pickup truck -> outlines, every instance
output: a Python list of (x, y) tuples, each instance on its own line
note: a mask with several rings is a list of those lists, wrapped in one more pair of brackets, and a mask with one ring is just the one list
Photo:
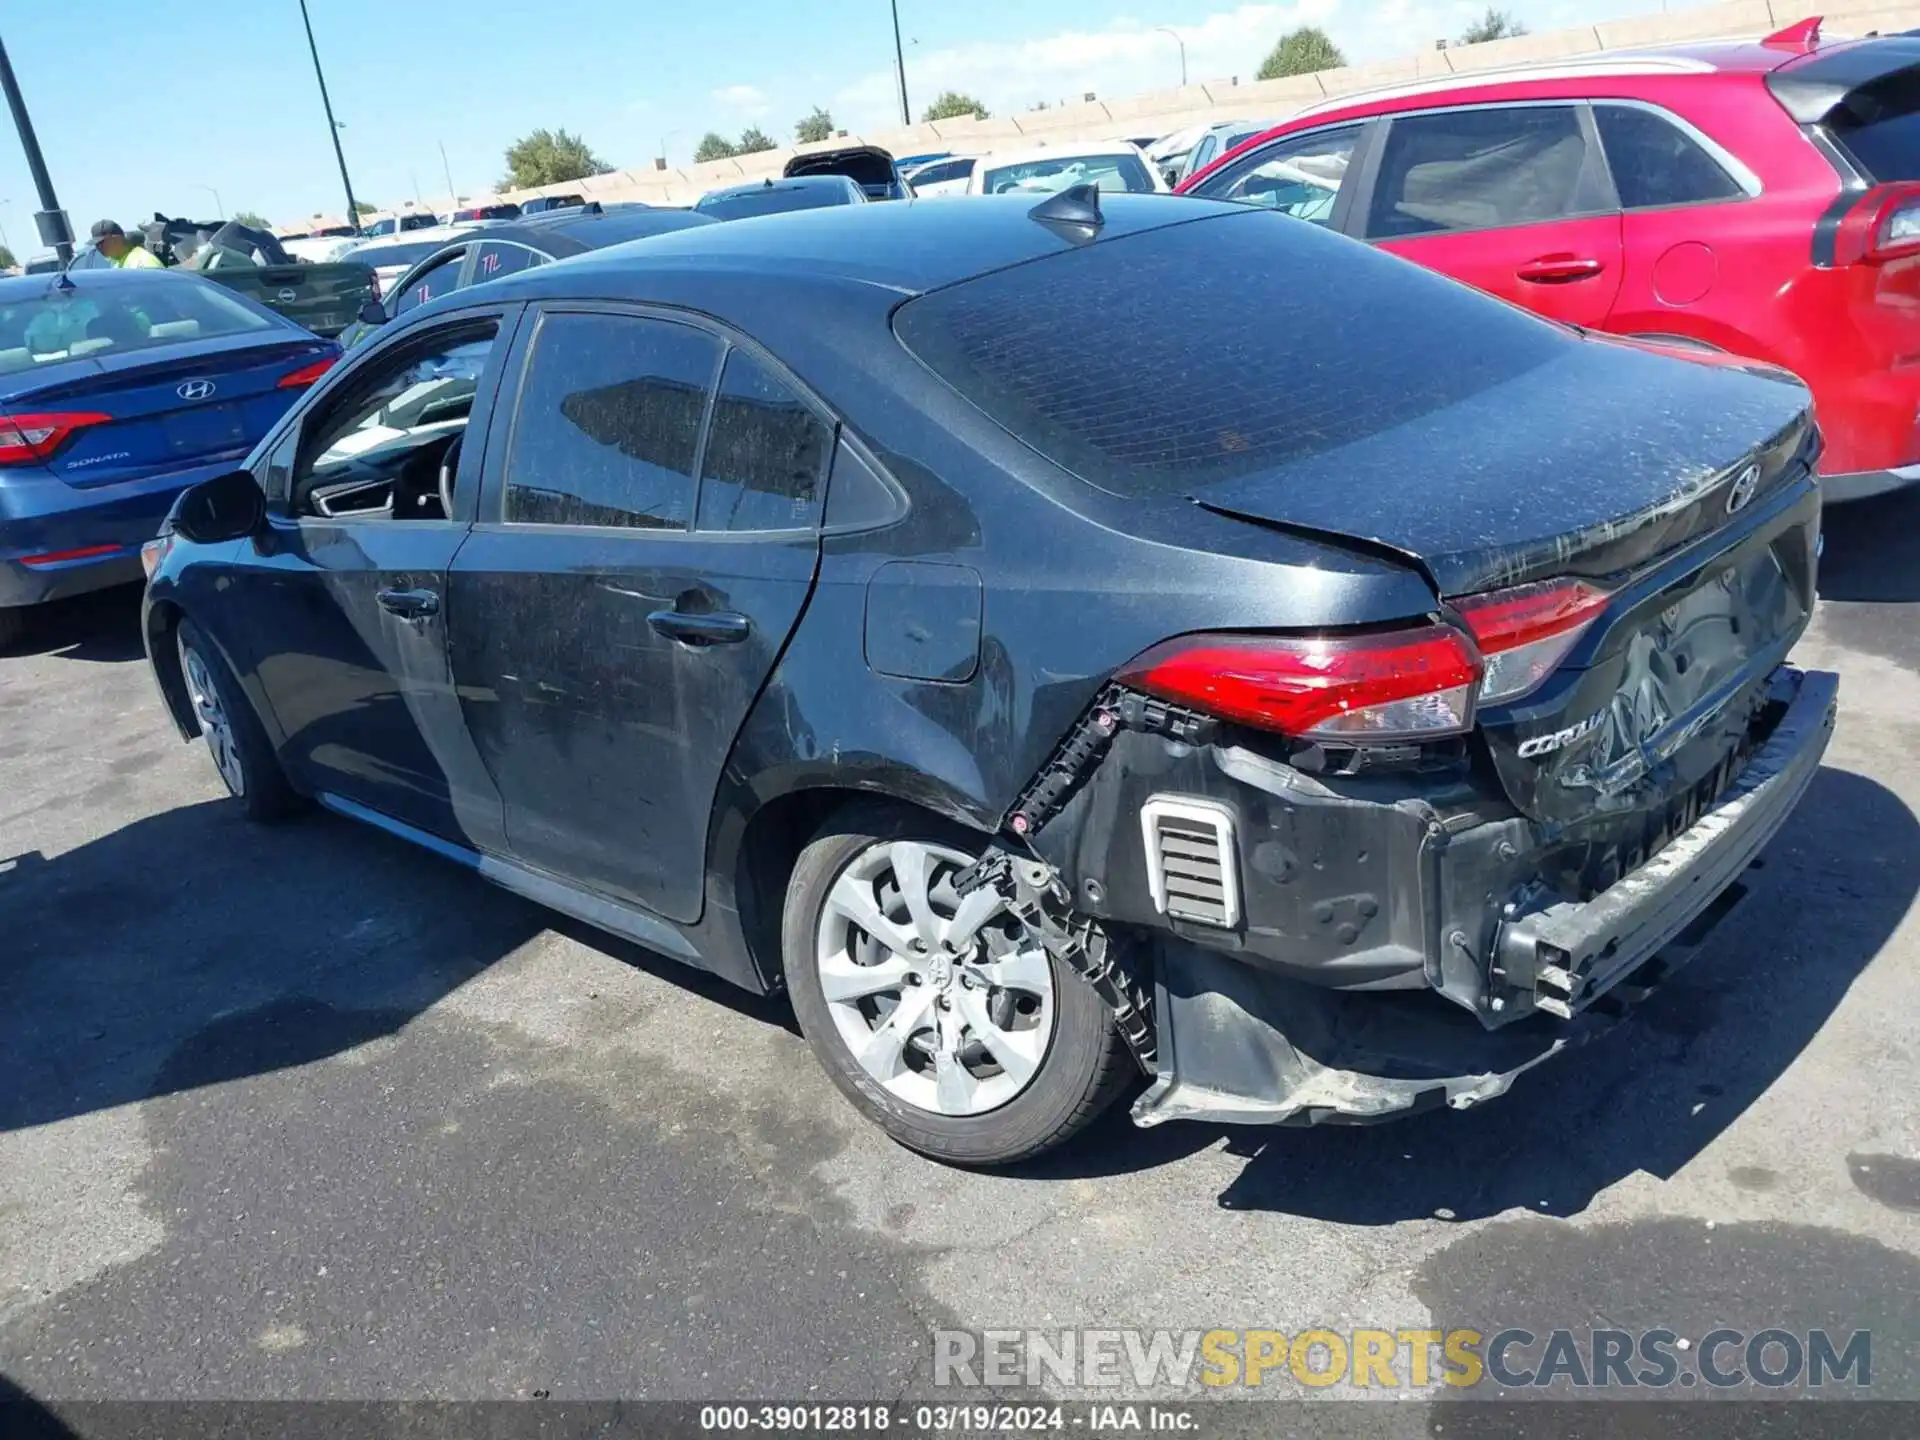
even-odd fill
[(336, 337), (378, 293), (372, 268), (358, 262), (304, 263), (288, 253), (275, 235), (233, 222), (191, 222), (158, 216), (145, 228), (148, 248), (165, 263), (178, 265), (243, 294), (323, 337)]

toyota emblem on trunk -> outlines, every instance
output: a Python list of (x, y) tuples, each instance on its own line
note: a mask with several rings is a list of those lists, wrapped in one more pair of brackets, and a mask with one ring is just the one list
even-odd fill
[(176, 387), (176, 394), (184, 400), (192, 401), (205, 399), (212, 395), (216, 388), (214, 382), (204, 379), (195, 379), (183, 383)]
[(1729, 490), (1726, 501), (1726, 509), (1729, 514), (1737, 512), (1751, 502), (1758, 488), (1761, 467), (1756, 463), (1749, 463), (1739, 474)]

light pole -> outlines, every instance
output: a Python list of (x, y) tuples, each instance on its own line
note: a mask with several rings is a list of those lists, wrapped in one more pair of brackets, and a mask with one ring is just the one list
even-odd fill
[(1183, 39), (1175, 29), (1165, 26), (1155, 27), (1156, 31), (1167, 34), (1174, 38), (1179, 48), (1182, 88), (1188, 84), (1187, 58)]
[(670, 140), (680, 135), (683, 131), (677, 128), (666, 132), (660, 138), (659, 156), (662, 168), (666, 167), (668, 160), (668, 149)]
[(41, 241), (54, 249), (63, 269), (73, 258), (72, 234), (70, 222), (60, 207), (21, 93), (4, 45), (0, 43), (0, 88), (4, 90), (36, 190), (41, 208), (36, 214), (35, 219)]
[(902, 125), (912, 125), (912, 120), (904, 68), (904, 56), (898, 11), (898, 0), (890, 0), (896, 51), (896, 60), (902, 121)]
[(190, 188), (198, 188), (211, 194), (215, 200), (220, 220), (225, 221), (224, 205), (219, 193), (215, 187), (203, 184), (195, 184)]
[(443, 164), (443, 174), (448, 188), (449, 202), (449, 214), (459, 208), (459, 199), (452, 180), (450, 169), (443, 141), (436, 141)]
[(355, 235), (360, 233), (357, 209), (339, 136), (339, 124), (335, 121), (311, 26), (306, 0), (299, 0), (300, 8), (332, 142), (347, 202), (347, 223)]

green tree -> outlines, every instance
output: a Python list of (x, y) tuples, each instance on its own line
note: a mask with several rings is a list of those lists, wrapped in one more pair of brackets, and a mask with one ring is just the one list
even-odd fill
[(735, 147), (734, 154), (743, 155), (776, 149), (777, 143), (757, 127), (750, 125), (741, 135)]
[(1489, 6), (1484, 15), (1465, 30), (1460, 37), (1459, 44), (1470, 45), (1505, 38), (1521, 36), (1528, 33), (1526, 26), (1507, 11)]
[(234, 222), (254, 229), (269, 231), (273, 228), (271, 222), (256, 212), (242, 210), (232, 217)]
[(823, 108), (816, 106), (811, 113), (795, 125), (796, 139), (801, 143), (815, 143), (827, 140), (833, 135), (834, 123), (831, 114)]
[(594, 155), (583, 139), (562, 129), (550, 131), (543, 128), (534, 131), (510, 145), (505, 154), (507, 173), (496, 186), (498, 190), (524, 189), (573, 181), (589, 176), (607, 173), (610, 167)]
[(354, 213), (357, 219), (377, 213), (379, 207), (371, 202), (356, 200), (354, 204)]
[(10, 269), (16, 266), (17, 262), (12, 250), (4, 245), (0, 245), (0, 269)]
[(734, 157), (738, 152), (734, 144), (719, 133), (710, 131), (705, 134), (698, 143), (694, 152), (695, 163), (703, 163)]
[(975, 98), (958, 92), (949, 90), (940, 94), (932, 104), (927, 107), (922, 116), (923, 123), (967, 116), (983, 119), (990, 117), (987, 108)]
[(1344, 55), (1322, 29), (1312, 26), (1302, 26), (1282, 36), (1262, 64), (1257, 75), (1258, 80), (1267, 80), (1337, 68), (1346, 64)]

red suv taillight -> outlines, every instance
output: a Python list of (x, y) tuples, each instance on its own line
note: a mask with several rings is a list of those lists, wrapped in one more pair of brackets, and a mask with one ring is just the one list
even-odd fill
[(1468, 732), (1478, 705), (1510, 702), (1538, 689), (1604, 609), (1609, 596), (1583, 581), (1550, 581), (1468, 598), (1455, 605), (1467, 629), (1443, 622), (1363, 635), (1311, 636), (1198, 635), (1175, 639), (1154, 647), (1122, 669), (1120, 682), (1217, 717), (1302, 738), (1344, 744), (1431, 740)]
[(1879, 262), (1920, 253), (1920, 183), (1881, 184), (1866, 191), (1842, 218), (1835, 236), (1835, 265)]
[(112, 416), (97, 412), (42, 412), (16, 415), (0, 415), (0, 467), (40, 463), (49, 458), (77, 431), (91, 425), (109, 422)]

